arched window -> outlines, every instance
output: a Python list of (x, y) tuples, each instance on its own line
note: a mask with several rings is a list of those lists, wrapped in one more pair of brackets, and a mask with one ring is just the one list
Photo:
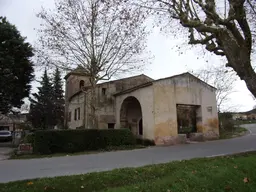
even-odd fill
[(81, 80), (79, 86), (81, 90), (82, 86), (83, 88), (85, 83), (84, 80)]

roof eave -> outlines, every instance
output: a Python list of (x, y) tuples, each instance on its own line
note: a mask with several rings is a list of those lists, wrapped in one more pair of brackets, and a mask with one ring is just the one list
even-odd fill
[(134, 87), (129, 89), (124, 90), (120, 92), (114, 94), (112, 95), (116, 97), (117, 96), (119, 96), (125, 94), (130, 93), (137, 90), (141, 88), (147, 87), (153, 85), (153, 81), (149, 82), (148, 82)]

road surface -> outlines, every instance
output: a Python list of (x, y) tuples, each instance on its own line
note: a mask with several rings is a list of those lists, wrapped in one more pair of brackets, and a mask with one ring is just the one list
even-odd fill
[[(10, 158), (8, 156), (8, 155), (13, 149), (9, 147), (2, 147), (0, 144), (0, 161), (3, 160)], [(0, 172), (1, 170), (1, 165), (0, 167)]]
[(164, 147), (156, 147), (127, 151), (109, 152), (96, 154), (47, 158), (23, 160), (6, 160), (0, 161), (0, 183), (12, 181), (36, 178), (81, 174), (92, 172), (111, 170), (116, 168), (131, 167), (137, 167), (152, 164), (164, 163), (176, 160), (181, 160), (199, 157), (210, 157), (247, 151), (256, 150), (256, 124), (252, 124), (250, 125), (246, 125), (250, 133), (245, 136), (233, 139), (212, 141), (200, 143), (179, 145)]

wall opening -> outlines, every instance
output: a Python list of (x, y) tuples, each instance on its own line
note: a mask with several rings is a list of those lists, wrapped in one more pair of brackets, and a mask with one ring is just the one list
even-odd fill
[(120, 113), (120, 127), (123, 128), (127, 128), (131, 130), (134, 135), (143, 135), (143, 129), (142, 112), (140, 103), (135, 97), (131, 96), (128, 96), (123, 102), (121, 106)]
[(197, 132), (197, 121), (198, 117), (197, 112), (200, 107), (201, 106), (195, 105), (189, 105), (177, 104), (177, 116), (178, 130), (178, 134), (187, 134), (188, 138), (189, 137), (189, 133)]
[(143, 124), (142, 117), (139, 121), (139, 135), (143, 135)]
[(106, 88), (102, 88), (102, 96), (105, 96), (106, 94)]
[(72, 112), (69, 112), (68, 115), (68, 122), (70, 122), (72, 117)]
[(79, 84), (79, 87), (80, 89), (83, 88), (85, 83), (84, 80), (81, 80)]
[(108, 123), (108, 129), (114, 129), (115, 123)]
[(8, 131), (9, 130), (9, 126), (0, 126), (0, 130), (4, 130)]

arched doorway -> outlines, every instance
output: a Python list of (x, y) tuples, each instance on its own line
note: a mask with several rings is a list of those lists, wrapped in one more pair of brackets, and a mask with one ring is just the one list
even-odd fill
[(143, 124), (142, 117), (139, 121), (139, 125), (138, 130), (139, 128), (138, 133), (138, 134), (142, 136), (143, 134)]
[[(120, 113), (120, 127), (123, 128), (128, 128), (136, 135), (142, 135), (143, 133), (142, 114), (141, 106), (139, 101), (134, 97), (132, 96), (128, 96), (123, 102), (121, 106)], [(141, 132), (142, 134), (140, 134)]]

